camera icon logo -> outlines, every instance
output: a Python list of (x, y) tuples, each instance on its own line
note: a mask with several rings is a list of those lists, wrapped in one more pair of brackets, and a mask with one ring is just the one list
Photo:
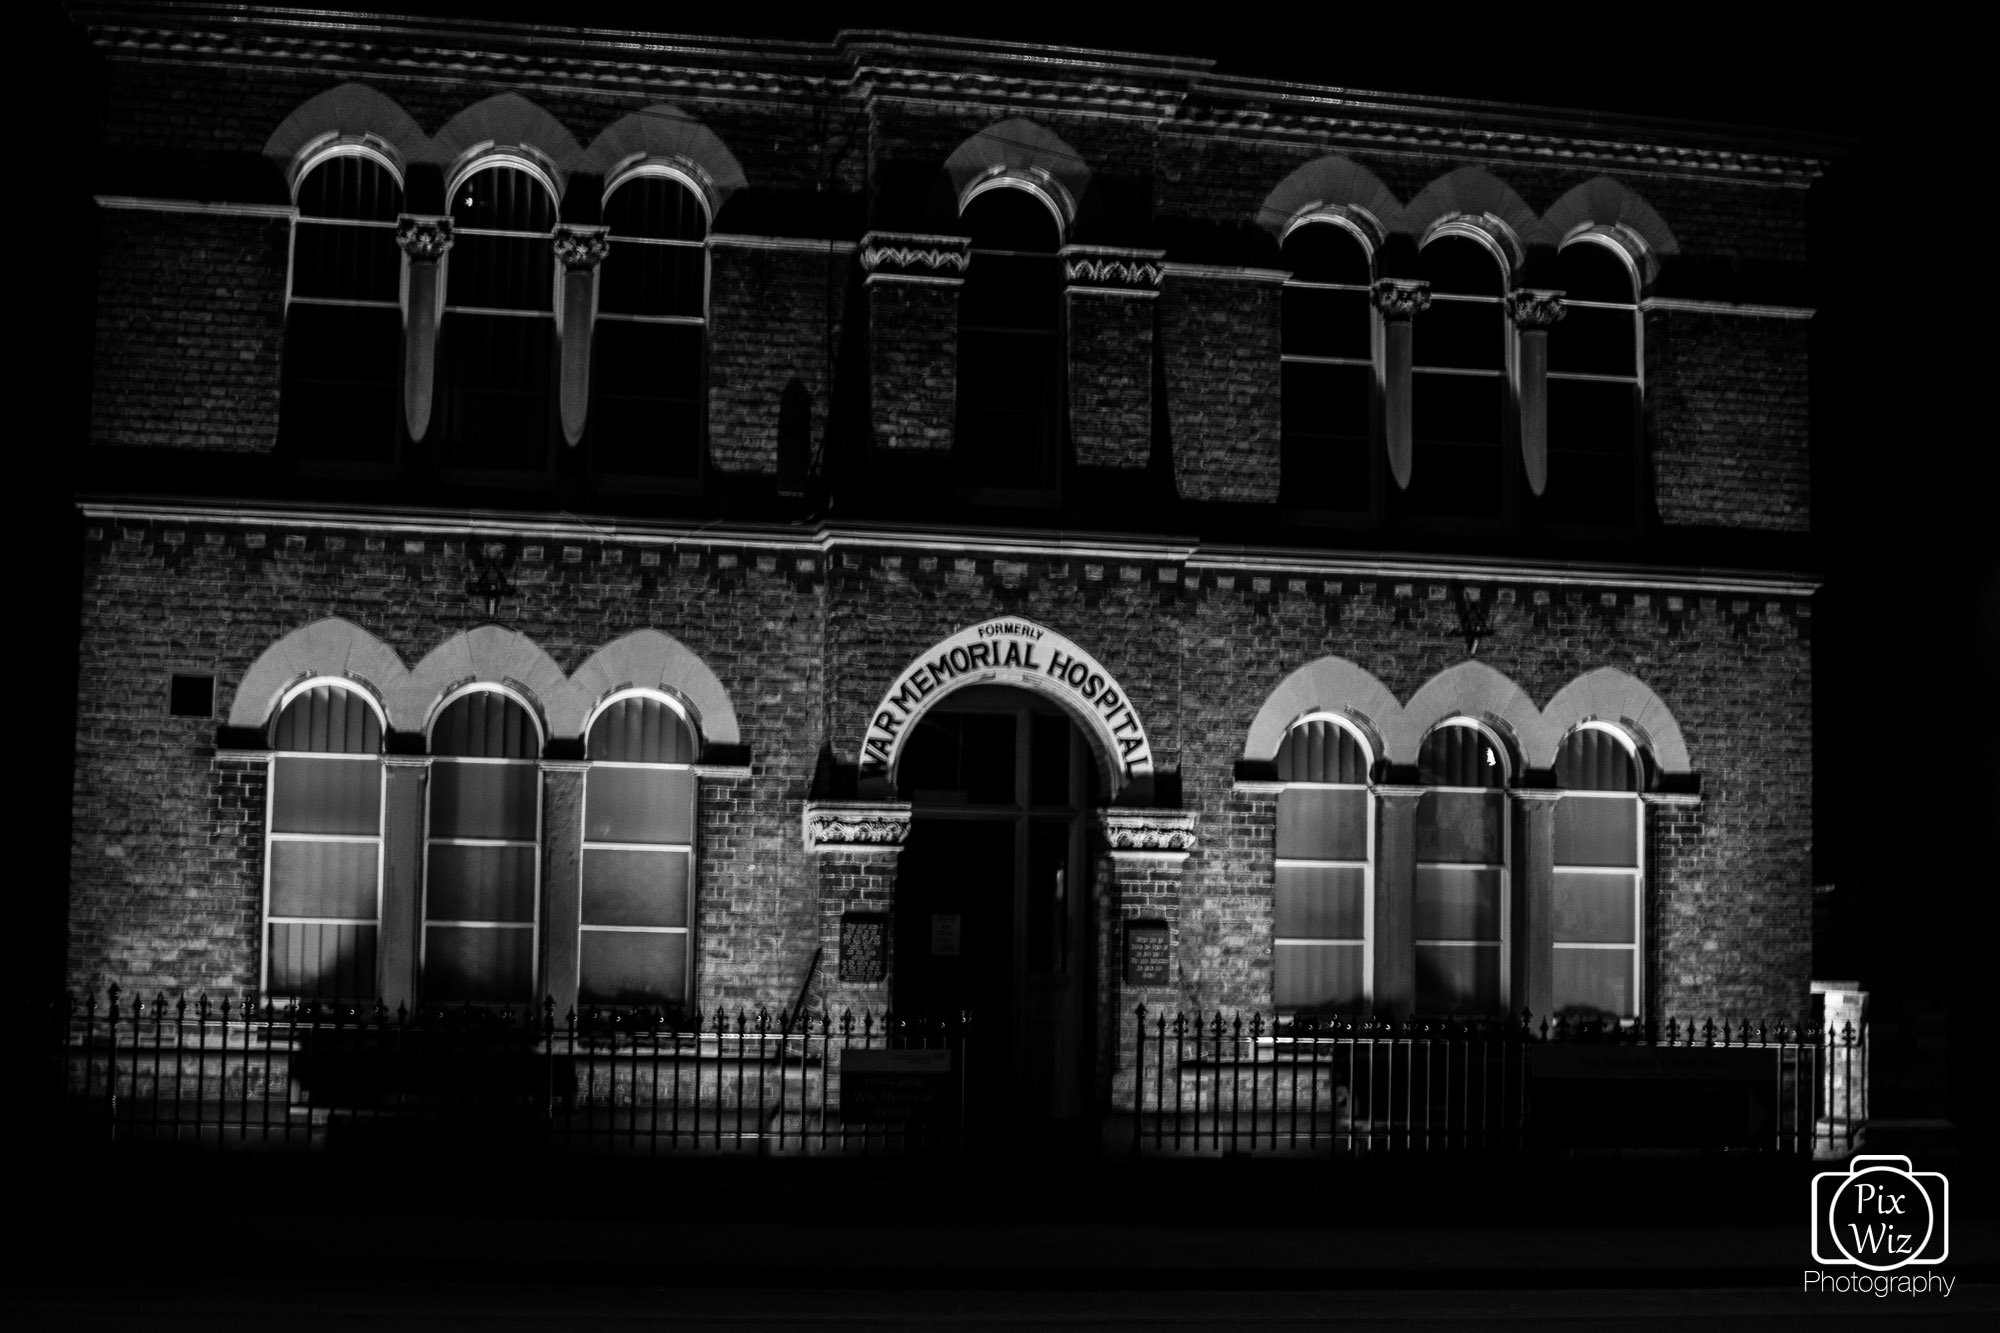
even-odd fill
[(1820, 1173), (1812, 1180), (1812, 1255), (1822, 1265), (1850, 1265), (1885, 1273), (1913, 1264), (1939, 1264), (1949, 1253), (1949, 1183), (1942, 1173), (1913, 1171), (1908, 1157), (1856, 1155), (1846, 1171)]

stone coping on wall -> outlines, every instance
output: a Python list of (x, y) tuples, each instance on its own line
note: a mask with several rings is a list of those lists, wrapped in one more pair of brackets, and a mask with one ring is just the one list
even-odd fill
[(879, 854), (898, 852), (907, 837), (912, 815), (912, 805), (906, 802), (808, 800), (803, 811), (804, 846), (808, 852), (824, 854), (850, 852)]

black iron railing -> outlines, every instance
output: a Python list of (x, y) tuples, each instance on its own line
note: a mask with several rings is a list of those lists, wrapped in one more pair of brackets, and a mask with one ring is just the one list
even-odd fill
[(55, 1015), (55, 1089), (72, 1128), (102, 1141), (172, 1141), (226, 1148), (318, 1148), (333, 1143), (397, 1143), (479, 1136), (576, 1151), (838, 1154), (954, 1149), (962, 1145), (965, 1020), (846, 1014), (836, 1018), (737, 1010), (693, 1022), (658, 1010), (597, 1008), (557, 1015), (552, 1002), (525, 1010), (472, 1006), (390, 1011), (379, 1005), (122, 998), (115, 987), (104, 997), (68, 998)]
[(1144, 1154), (1289, 1153), (1343, 1157), (1395, 1153), (1698, 1149), (1837, 1156), (1853, 1152), (1864, 1127), (1865, 1032), (1776, 1025), (1673, 1021), (1661, 1026), (1563, 1020), (1386, 1020), (1151, 1012), (1140, 1006), (1129, 1028), (1131, 1059), (1120, 1061), (1113, 1098), (1132, 1113), (1135, 1151)]

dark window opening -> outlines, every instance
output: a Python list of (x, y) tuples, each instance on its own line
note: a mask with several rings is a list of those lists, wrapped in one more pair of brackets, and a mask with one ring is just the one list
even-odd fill
[(972, 240), (971, 263), (960, 295), (957, 424), (952, 460), (957, 481), (962, 486), (999, 491), (1050, 492), (1057, 486), (1062, 281), (1057, 220), (1040, 199), (1020, 189), (996, 188), (981, 194), (966, 207), (961, 220)]
[(1430, 283), (1431, 305), (1414, 320), (1412, 394), (1413, 472), (1408, 505), (1418, 515), (1467, 519), (1498, 519), (1504, 511), (1505, 478), (1503, 447), (1507, 409), (1507, 325), (1502, 300), (1506, 274), (1487, 246), (1465, 235), (1446, 234), (1431, 240), (1421, 252), (1422, 276)]
[(174, 717), (209, 718), (213, 713), (214, 679), (212, 675), (175, 673), (170, 677), (169, 694), (169, 715)]
[(707, 289), (706, 214), (693, 191), (675, 178), (642, 174), (617, 187), (605, 204), (611, 246), (599, 274), (599, 310), (593, 349), (591, 432), (594, 468), (600, 473), (685, 481), (698, 475), (703, 452), (705, 327)]
[(1373, 317), (1369, 294), (1371, 259), (1358, 237), (1338, 224), (1321, 221), (1298, 225), (1285, 239), (1281, 261), (1293, 274), (1281, 293), (1281, 487), (1286, 505), (1317, 510), (1364, 512), (1372, 508)]
[(1558, 281), (1565, 293), (1565, 315), (1549, 333), (1548, 434), (1548, 484), (1537, 511), (1545, 521), (1568, 525), (1627, 528), (1636, 524), (1640, 497), (1640, 400), (1639, 319), (1634, 278), (1624, 259), (1609, 247), (1586, 239), (1569, 243), (1558, 256)]

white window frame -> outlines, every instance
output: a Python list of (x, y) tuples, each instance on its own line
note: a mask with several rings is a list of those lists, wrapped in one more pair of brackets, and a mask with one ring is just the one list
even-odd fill
[[(434, 706), (424, 729), (427, 755), (433, 771), (439, 764), (506, 765), (530, 768), (535, 772), (534, 839), (502, 839), (435, 836), (432, 829), (435, 776), (425, 787), (423, 876), (419, 908), (418, 952), (419, 994), (428, 975), (428, 933), (433, 926), (448, 928), (530, 930), (531, 998), (541, 991), (542, 847), (544, 785), (540, 778), (540, 756), (547, 742), (536, 710), (522, 694), (500, 683), (474, 682), (448, 692)], [(432, 848), (438, 845), (532, 847), (531, 920), (526, 923), (431, 918), (429, 903)], [(448, 708), (457, 701), (475, 693), (499, 693), (523, 709), (535, 732), (535, 756), (525, 759), (501, 759), (432, 754), (434, 729)]]
[[(1363, 872), (1363, 938), (1288, 937), (1272, 933), (1273, 995), (1277, 992), (1275, 971), (1279, 945), (1309, 946), (1362, 945), (1362, 974), (1361, 1003), (1364, 1011), (1373, 1009), (1374, 997), (1376, 930), (1377, 795), (1372, 781), (1357, 783), (1285, 782), (1284, 789), (1364, 791), (1364, 824), (1366, 831), (1366, 860), (1287, 857), (1274, 857), (1273, 893), (1275, 898), (1276, 868), (1360, 868)], [(1365, 772), (1372, 772), (1376, 754), (1365, 733), (1352, 719), (1340, 713), (1321, 710), (1301, 715), (1286, 728), (1284, 740), (1298, 727), (1314, 722), (1332, 722), (1350, 735), (1362, 749)]]
[[(270, 993), (271, 929), (274, 925), (371, 925), (375, 928), (378, 970), (381, 937), (387, 774), (380, 749), (374, 753), (354, 753), (283, 750), (272, 749), (266, 761), (264, 829), (266, 842), (262, 883), (258, 994), (273, 998), (307, 998), (289, 995), (274, 997)], [(318, 843), (374, 843), (376, 854), (374, 918), (346, 918), (274, 916), (271, 911), (272, 870), (275, 859), (272, 849), (279, 842)], [(376, 834), (372, 835), (281, 833), (273, 828), (278, 761), (287, 758), (326, 759), (374, 763), (378, 769)], [(362, 700), (375, 715), (382, 735), (388, 734), (387, 718), (378, 700), (351, 680), (333, 676), (314, 676), (300, 681), (287, 688), (270, 714), (272, 725), (300, 695), (320, 686), (335, 686)]]
[[(1513, 991), (1510, 961), (1513, 955), (1511, 847), (1512, 819), (1507, 793), (1513, 776), (1509, 750), (1493, 727), (1473, 716), (1458, 714), (1439, 721), (1425, 733), (1424, 741), (1448, 726), (1468, 726), (1480, 732), (1496, 758), (1501, 780), (1498, 788), (1480, 787), (1426, 786), (1424, 791), (1501, 797), (1501, 862), (1497, 864), (1414, 860), (1414, 870), (1442, 868), (1498, 872), (1499, 912), (1498, 941), (1431, 939), (1412, 937), (1412, 948), (1419, 946), (1498, 948), (1499, 1008), (1504, 1013), (1511, 1009)], [(1414, 926), (1414, 903), (1411, 919)]]
[[(637, 697), (662, 702), (683, 720), (699, 754), (701, 733), (688, 706), (664, 690), (628, 686), (603, 697), (591, 711), (581, 732), (585, 740), (587, 767), (579, 801), (581, 831), (588, 831), (589, 768), (689, 771), (695, 775), (694, 807), (690, 821), (691, 840), (686, 843), (634, 843), (581, 839), (577, 865), (577, 981), (580, 994), (584, 936), (590, 932), (679, 935), (684, 938), (685, 960), (681, 1002), (688, 1005), (696, 991), (696, 926), (699, 897), (699, 859), (700, 781), (697, 763), (667, 764), (589, 759), (589, 737), (599, 717), (613, 704)], [(681, 926), (619, 926), (586, 924), (582, 908), (586, 855), (591, 850), (678, 852), (687, 857), (685, 924)]]
[(1633, 1022), (1643, 1017), (1645, 1007), (1644, 962), (1646, 938), (1644, 853), (1646, 828), (1645, 805), (1641, 794), (1644, 784), (1644, 763), (1635, 741), (1621, 728), (1603, 721), (1590, 720), (1578, 724), (1572, 731), (1594, 730), (1611, 734), (1631, 757), (1639, 790), (1618, 792), (1563, 788), (1561, 799), (1626, 799), (1634, 804), (1634, 861), (1632, 867), (1594, 866), (1552, 864), (1550, 885), (1557, 874), (1629, 875), (1632, 882), (1633, 939), (1632, 944), (1598, 942), (1551, 942), (1551, 950), (1630, 950), (1632, 956), (1631, 977), (1632, 1014), (1619, 1016), (1621, 1022)]

